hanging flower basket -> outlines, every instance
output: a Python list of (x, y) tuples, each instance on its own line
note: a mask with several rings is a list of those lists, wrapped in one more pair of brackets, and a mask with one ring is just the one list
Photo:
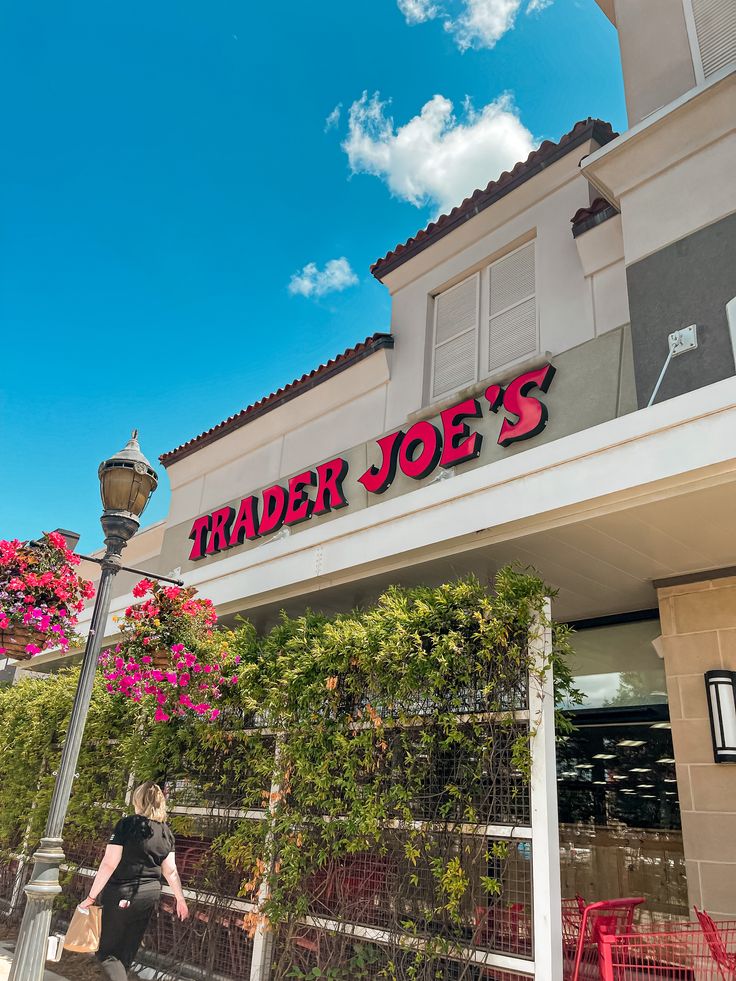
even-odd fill
[(155, 721), (163, 722), (192, 713), (209, 720), (215, 720), (220, 713), (217, 703), (224, 688), (238, 683), (234, 670), (240, 658), (230, 658), (224, 635), (214, 629), (217, 618), (211, 600), (195, 598), (196, 589), (161, 585), (144, 579), (134, 587), (133, 594), (143, 602), (128, 607), (118, 622), (123, 640), (112, 650), (104, 652), (100, 659), (109, 692), (144, 704), (153, 712)]
[(26, 650), (36, 645), (39, 638), (38, 632), (23, 626), (17, 627), (10, 627), (6, 630), (0, 631), (0, 647), (3, 651), (3, 656), (18, 660), (29, 660), (35, 655)]
[(74, 628), (87, 599), (91, 599), (95, 592), (93, 584), (79, 576), (75, 570), (80, 561), (79, 557), (69, 550), (62, 535), (54, 532), (44, 535), (38, 542), (28, 543), (0, 540), (0, 655), (19, 660), (27, 660), (46, 649), (55, 648), (66, 650), (77, 637)]
[(151, 655), (153, 665), (156, 669), (165, 670), (172, 665), (172, 655), (170, 650), (166, 648), (157, 648)]

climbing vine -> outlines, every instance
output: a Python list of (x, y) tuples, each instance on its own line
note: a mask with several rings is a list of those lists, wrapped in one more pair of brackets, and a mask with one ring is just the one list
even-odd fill
[[(111, 698), (101, 677), (96, 687), (66, 831), (66, 839), (104, 842), (103, 832), (122, 813), (129, 774), (166, 783), (176, 831), (187, 839), (208, 842), (188, 880), (209, 895), (236, 896), (253, 905), (240, 922), (249, 932), (270, 925), (276, 936), (272, 978), (475, 979), (471, 950), (531, 955), (531, 859), (528, 842), (493, 828), (524, 828), (530, 824), (529, 773), (534, 725), (527, 702), (528, 674), (553, 669), (559, 696), (575, 699), (566, 661), (570, 643), (565, 629), (556, 625), (549, 664), (530, 662), (529, 635), (538, 628), (547, 589), (537, 577), (502, 569), (491, 591), (471, 577), (438, 587), (391, 588), (369, 609), (328, 617), (310, 610), (295, 619), (284, 616), (265, 636), (243, 621), (225, 638), (229, 652), (238, 659), (238, 683), (223, 690), (217, 723), (189, 716), (156, 725), (135, 701)], [(0, 692), (0, 847), (6, 854), (35, 845), (42, 827), (76, 676), (68, 671), (43, 681), (26, 681)]]

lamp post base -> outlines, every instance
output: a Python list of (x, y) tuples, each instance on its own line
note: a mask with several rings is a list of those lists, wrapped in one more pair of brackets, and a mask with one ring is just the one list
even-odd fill
[[(59, 880), (59, 869), (65, 858), (60, 838), (42, 838), (38, 850), (33, 854), (34, 866), (31, 881), (24, 887), (27, 899), (13, 962), (8, 981), (42, 981), (54, 899), (61, 891)], [(38, 958), (39, 951), (43, 951), (43, 958)]]

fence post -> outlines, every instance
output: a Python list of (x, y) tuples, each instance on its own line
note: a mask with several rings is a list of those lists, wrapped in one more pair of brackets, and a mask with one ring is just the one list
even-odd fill
[[(270, 978), (274, 949), (274, 935), (269, 923), (264, 922), (263, 917), (259, 915), (253, 942), (250, 976), (250, 981), (266, 981)], [(270, 830), (266, 837), (264, 849), (264, 871), (257, 899), (259, 914), (269, 895), (269, 878), (274, 869), (276, 844)], [(281, 793), (281, 787), (278, 774), (280, 767), (280, 744), (277, 736), (275, 751), (275, 771), (269, 798), (269, 815), (273, 815), (277, 807)]]
[(552, 671), (550, 660), (552, 651), (551, 602), (547, 597), (531, 628), (529, 644), (531, 667), (529, 682), (529, 717), (531, 748), (531, 777), (530, 782), (531, 804), (533, 907), (535, 975), (539, 981), (562, 981), (562, 944), (561, 897), (555, 739), (554, 696)]

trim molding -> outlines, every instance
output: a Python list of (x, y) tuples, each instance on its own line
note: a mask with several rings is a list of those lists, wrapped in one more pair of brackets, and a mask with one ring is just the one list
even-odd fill
[(663, 579), (653, 580), (653, 586), (657, 589), (662, 589), (670, 587), (726, 578), (736, 577), (736, 566), (730, 566), (721, 568), (677, 576)]

